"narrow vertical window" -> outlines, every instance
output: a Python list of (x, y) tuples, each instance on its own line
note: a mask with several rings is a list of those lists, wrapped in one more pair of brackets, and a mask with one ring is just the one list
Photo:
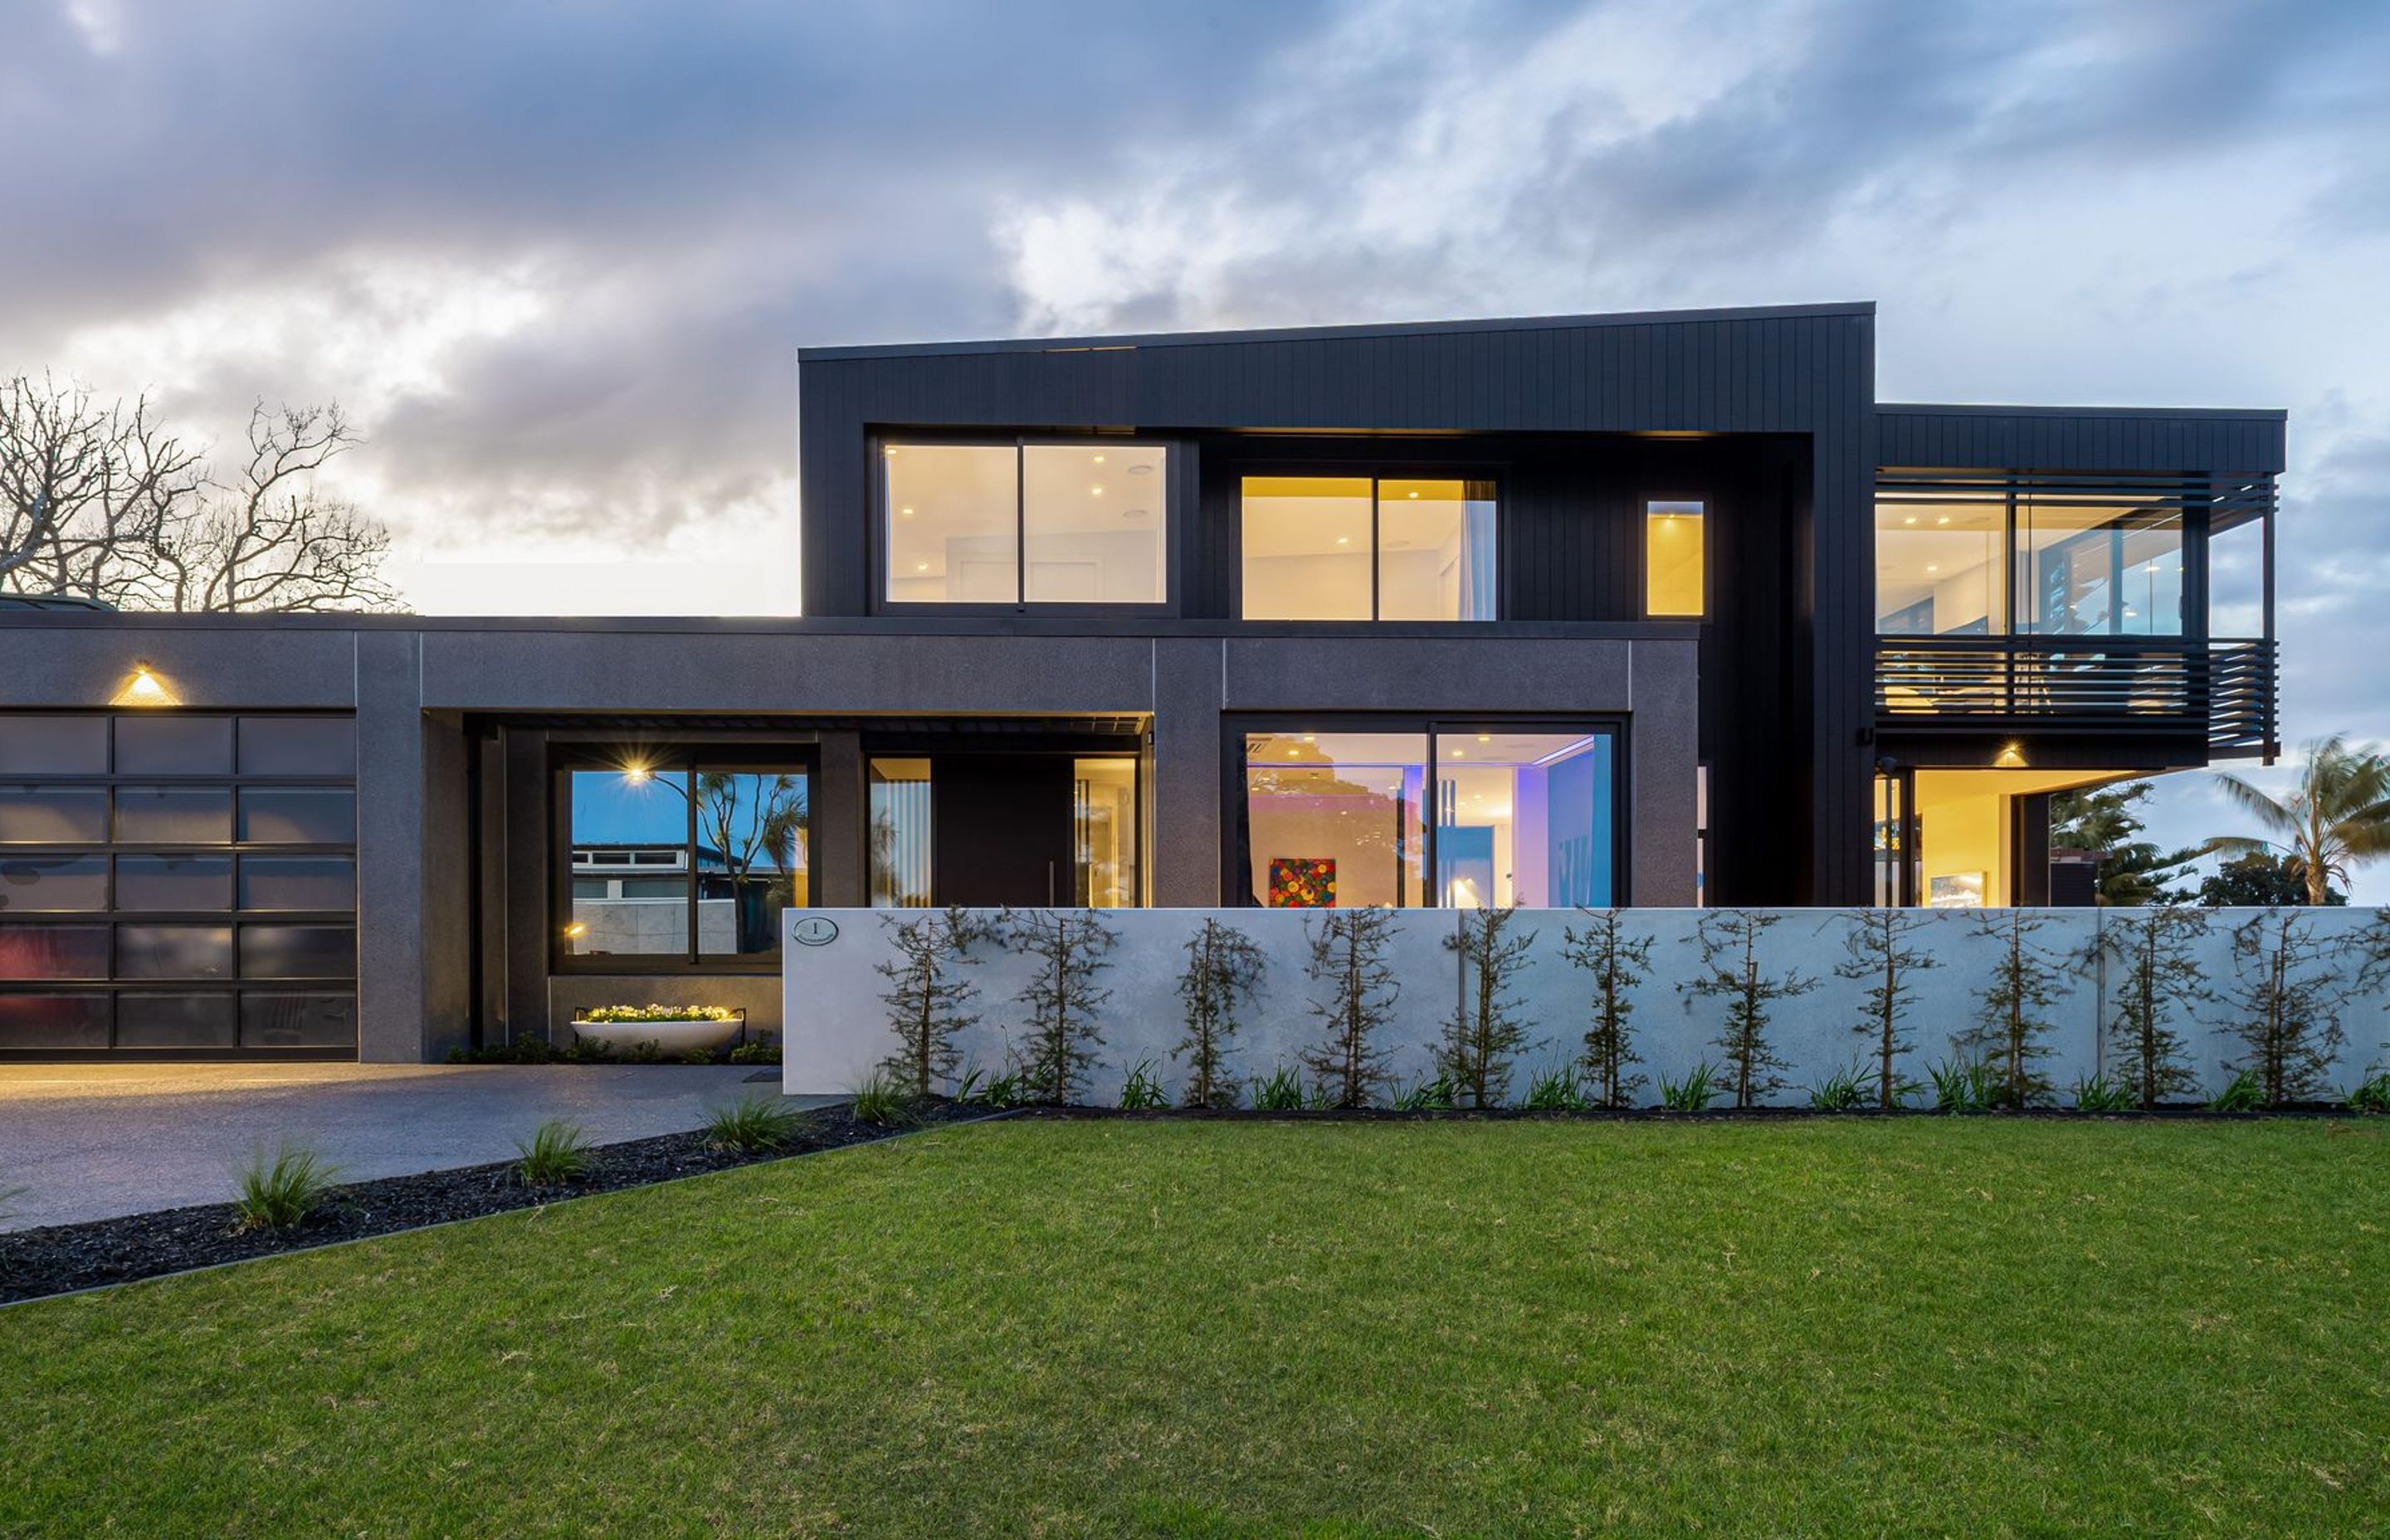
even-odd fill
[(1698, 501), (1654, 501), (1647, 504), (1646, 534), (1646, 614), (1662, 618), (1702, 618), (1706, 613), (1705, 504)]
[(869, 870), (869, 904), (874, 908), (926, 907), (932, 904), (933, 892), (931, 762), (926, 758), (874, 757), (868, 763)]

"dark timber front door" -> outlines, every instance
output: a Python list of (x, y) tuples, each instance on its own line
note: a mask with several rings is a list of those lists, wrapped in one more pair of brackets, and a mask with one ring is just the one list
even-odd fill
[(1037, 906), (1072, 904), (1074, 892), (1073, 758), (1066, 754), (942, 753), (936, 756), (932, 779), (935, 899), (940, 905)]

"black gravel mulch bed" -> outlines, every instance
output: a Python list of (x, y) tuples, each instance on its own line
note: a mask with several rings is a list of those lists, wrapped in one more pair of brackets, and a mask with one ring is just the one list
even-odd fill
[(510, 1161), (340, 1186), (301, 1226), (282, 1230), (240, 1230), (231, 1204), (200, 1205), (76, 1224), (0, 1232), (0, 1304), (22, 1301), (553, 1203), (558, 1201), (879, 1140), (919, 1128), (986, 1118), (988, 1110), (941, 1102), (925, 1107), (912, 1124), (892, 1127), (860, 1122), (842, 1105), (808, 1111), (790, 1143), (761, 1153), (714, 1148), (700, 1131), (596, 1147), (584, 1178), (564, 1187), (526, 1187)]

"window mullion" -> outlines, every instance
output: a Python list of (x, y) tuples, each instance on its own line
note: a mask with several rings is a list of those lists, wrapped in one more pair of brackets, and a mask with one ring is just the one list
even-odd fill
[(685, 762), (684, 770), (687, 808), (687, 834), (685, 857), (687, 876), (687, 924), (686, 963), (692, 968), (698, 966), (700, 956), (699, 923), (700, 912), (698, 902), (700, 877), (698, 800), (699, 789), (697, 762), (692, 758)]

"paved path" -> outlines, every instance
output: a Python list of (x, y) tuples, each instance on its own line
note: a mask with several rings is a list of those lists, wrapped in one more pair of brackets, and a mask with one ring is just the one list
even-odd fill
[[(546, 1117), (570, 1118), (598, 1144), (695, 1129), (713, 1107), (746, 1095), (777, 1095), (777, 1069), (767, 1084), (748, 1083), (758, 1071), (747, 1066), (402, 1066), (341, 1064), (60, 1064), (0, 1066), (0, 1190), (21, 1187), (0, 1230), (225, 1200), (235, 1170), (261, 1142), (269, 1147), (285, 1136), (315, 1146), (352, 1181), (512, 1159), (515, 1144)], [(804, 1097), (790, 1103), (806, 1106), (836, 1098)]]

